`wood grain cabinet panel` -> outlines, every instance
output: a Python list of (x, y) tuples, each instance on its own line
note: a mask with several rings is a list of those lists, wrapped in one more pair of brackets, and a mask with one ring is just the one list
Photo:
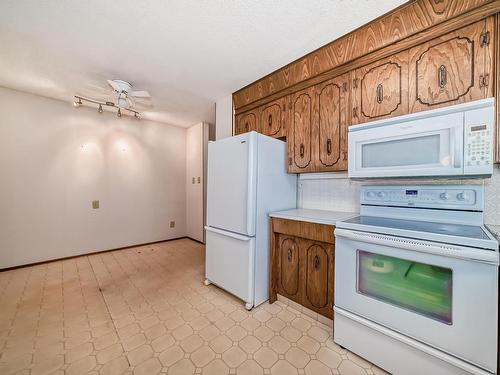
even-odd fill
[(279, 275), (278, 289), (279, 293), (295, 301), (300, 301), (299, 278), (299, 248), (298, 241), (295, 237), (280, 235), (278, 239)]
[(288, 141), (288, 172), (300, 173), (314, 170), (314, 163), (312, 163), (312, 132), (314, 117), (314, 88), (310, 88), (292, 95), (291, 101), (290, 122), (290, 131)]
[(254, 111), (246, 112), (235, 116), (235, 128), (234, 132), (236, 136), (237, 135), (245, 133), (253, 130), (258, 131), (258, 111), (256, 110)]
[(353, 72), (352, 93), (352, 109), (351, 120), (352, 124), (362, 123), (388, 117), (401, 115), (408, 113), (408, 52), (406, 51), (401, 53), (358, 69)]
[(493, 24), (488, 28), (488, 21), (484, 20), (440, 37), (416, 47), (410, 49), (410, 68), (409, 79), (410, 101), (410, 112), (416, 112), (460, 103), (483, 98), (493, 95), (490, 86), (492, 74), (492, 65), (490, 61), (492, 52), (491, 38), (493, 34)]
[(302, 301), (305, 306), (321, 314), (329, 316), (333, 310), (333, 245), (309, 240), (302, 240), (302, 246), (301, 253), (304, 259), (303, 265), (304, 269), (304, 295)]
[(281, 98), (281, 99), (271, 102), (261, 107), (260, 116), (260, 129), (259, 131), (263, 134), (277, 138), (284, 137), (286, 136), (286, 125), (287, 119), (286, 115), (287, 111), (287, 98)]
[(271, 245), (269, 298), (271, 303), (277, 300), (277, 294), (284, 296), (326, 317), (333, 318), (334, 288), (334, 226), (276, 218), (271, 218)]
[(349, 85), (350, 75), (345, 75), (316, 86), (317, 116), (317, 124), (314, 125), (317, 130), (317, 136), (315, 142), (317, 149), (313, 150), (317, 161), (315, 171), (338, 171), (347, 170), (347, 118), (349, 94)]

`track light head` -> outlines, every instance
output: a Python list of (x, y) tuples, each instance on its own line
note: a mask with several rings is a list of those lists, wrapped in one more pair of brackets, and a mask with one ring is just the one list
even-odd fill
[(74, 106), (77, 107), (81, 106), (82, 104), (81, 98), (78, 98), (78, 101), (75, 100), (73, 103)]
[(98, 111), (101, 115), (103, 113), (103, 109), (101, 104), (99, 104)]
[(136, 112), (135, 111), (134, 116), (136, 119), (140, 119), (140, 117), (138, 113)]
[(122, 116), (121, 109), (119, 108), (117, 112), (117, 116), (120, 117)]

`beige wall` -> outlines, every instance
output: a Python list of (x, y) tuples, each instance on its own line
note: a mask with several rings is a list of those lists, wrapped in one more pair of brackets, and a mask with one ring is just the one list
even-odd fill
[[(95, 109), (83, 107), (75, 109), (68, 103), (1, 88), (0, 90), (0, 268), (142, 243), (184, 236), (186, 232), (186, 176), (185, 169), (186, 129), (153, 122), (122, 117), (121, 119), (110, 113), (98, 114)], [(100, 209), (93, 210), (90, 203), (94, 199), (100, 199)], [(171, 220), (176, 220), (175, 228), (168, 227)]]
[(217, 140), (228, 137), (232, 136), (233, 117), (232, 94), (227, 96), (219, 99), (216, 103), (216, 130), (215, 139)]

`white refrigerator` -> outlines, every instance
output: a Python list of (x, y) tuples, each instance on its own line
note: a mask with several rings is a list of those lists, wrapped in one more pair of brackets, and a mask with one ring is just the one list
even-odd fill
[(208, 150), (207, 224), (206, 228), (206, 285), (212, 283), (245, 301), (248, 310), (268, 300), (269, 277), (270, 231), (268, 214), (273, 211), (296, 208), (296, 175), (286, 173), (286, 143), (282, 141), (254, 132), (247, 133), (209, 143)]

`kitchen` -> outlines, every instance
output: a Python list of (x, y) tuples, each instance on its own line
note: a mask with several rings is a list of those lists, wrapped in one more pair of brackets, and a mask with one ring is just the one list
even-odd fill
[[(3, 185), (0, 243), (0, 294), (6, 305), (0, 309), (0, 374), (42, 373), (89, 374), (343, 374), (497, 374), (499, 364), (500, 166), (500, 0), (414, 0), (377, 4), (362, 0), (355, 7), (367, 10), (362, 21), (343, 27), (338, 9), (352, 4), (318, 2), (317, 9), (305, 3), (267, 5), (288, 14), (270, 30), (291, 30), (292, 23), (305, 33), (296, 43), (283, 35), (276, 39), (294, 53), (272, 61), (257, 55), (245, 65), (245, 53), (271, 55), (272, 39), (263, 47), (229, 39), (228, 63), (214, 70), (209, 55), (202, 79), (192, 54), (184, 54), (185, 70), (178, 69), (180, 59), (156, 65), (160, 53), (166, 62), (173, 48), (166, 54), (154, 43), (159, 35), (181, 55), (200, 42), (200, 33), (185, 38), (185, 50), (174, 36), (184, 31), (182, 8), (197, 14), (201, 29), (218, 16), (225, 20), (204, 36), (221, 41), (231, 19), (242, 28), (263, 34), (272, 11), (239, 0), (217, 15), (213, 6), (195, 1), (161, 4), (147, 0), (143, 9), (126, 0), (121, 11), (104, 4), (95, 26), (117, 42), (107, 19), (111, 14), (126, 20), (137, 11), (151, 22), (128, 23), (137, 53), (117, 64), (115, 48), (109, 48), (108, 61), (87, 60), (85, 80), (61, 65), (66, 77), (56, 78), (55, 72), (26, 84), (17, 74), (13, 62), (30, 53), (9, 45), (5, 66), (0, 64), (0, 96), (6, 126), (0, 127)], [(34, 13), (70, 10), (76, 24), (91, 7), (55, 4), (41, 6), (5, 5), (5, 36), (29, 46), (20, 29), (38, 43), (34, 49), (44, 59), (40, 47), (57, 34)], [(325, 40), (311, 30), (312, 20), (329, 20), (334, 14), (342, 32)], [(77, 54), (89, 39), (74, 26), (72, 46), (57, 38), (67, 55)], [(23, 11), (39, 27), (40, 40), (15, 23)], [(110, 75), (136, 75), (136, 85)], [(187, 88), (200, 87), (200, 94), (189, 96)], [(139, 73), (131, 61), (150, 67)], [(229, 82), (223, 69), (240, 78)], [(304, 25), (291, 10), (304, 13)], [(173, 85), (183, 76), (186, 88)], [(252, 9), (256, 18), (242, 21)], [(95, 75), (96, 65), (108, 75)], [(261, 70), (250, 66), (262, 59)], [(93, 34), (97, 50), (102, 42)]]

